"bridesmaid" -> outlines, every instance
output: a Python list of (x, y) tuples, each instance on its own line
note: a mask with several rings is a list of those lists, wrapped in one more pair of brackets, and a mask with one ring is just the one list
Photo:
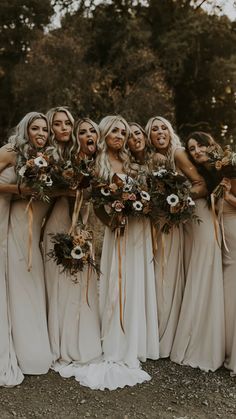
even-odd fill
[[(189, 222), (184, 225), (185, 243), (185, 257), (186, 283), (176, 335), (171, 354), (171, 360), (181, 364), (189, 365), (207, 371), (214, 371), (223, 364), (225, 352), (224, 298), (223, 289), (222, 263), (221, 250), (216, 240), (212, 214), (205, 199), (198, 199), (196, 202), (196, 212), (201, 220), (200, 224)], [(206, 180), (209, 194), (214, 187), (214, 182), (209, 182), (209, 172), (205, 170), (208, 159), (206, 151), (208, 146), (215, 145), (214, 141), (207, 133), (191, 133), (186, 142), (186, 149), (189, 156), (194, 165), (201, 174)]]
[[(127, 230), (120, 238), (120, 246), (122, 250), (121, 270), (122, 276), (121, 290), (119, 290), (119, 255), (117, 234), (109, 227), (110, 220), (103, 209), (97, 212), (106, 226), (101, 261), (100, 298), (100, 308), (104, 361), (89, 367), (82, 377), (78, 374), (77, 378), (82, 384), (95, 389), (103, 389), (107, 388), (111, 390), (127, 385), (131, 386), (150, 379), (149, 375), (140, 368), (139, 360), (144, 361), (148, 358), (158, 359), (159, 355), (158, 332), (156, 301), (153, 297), (155, 290), (154, 270), (152, 260), (153, 256), (150, 226), (148, 222), (129, 218)], [(98, 143), (98, 153), (96, 163), (98, 176), (111, 183), (114, 173), (125, 182), (130, 171), (129, 158), (125, 147), (130, 131), (127, 122), (120, 116), (108, 116), (103, 118), (99, 125), (101, 137)], [(123, 313), (124, 332), (121, 327), (120, 317)]]
[[(51, 363), (51, 354), (47, 326), (44, 275), (43, 263), (39, 245), (41, 226), (43, 218), (48, 210), (48, 204), (41, 201), (34, 200), (32, 204), (33, 211), (32, 242), (32, 267), (29, 272), (27, 268), (28, 260), (28, 219), (27, 210), (28, 200), (23, 199), (19, 199), (12, 202), (11, 206), (8, 236), (8, 275), (9, 285), (10, 307), (13, 340), (19, 365), (23, 373), (28, 374), (42, 374), (47, 373)], [(32, 112), (24, 117), (17, 127), (16, 133), (10, 140), (15, 146), (20, 146), (27, 158), (29, 148), (38, 149), (42, 149), (46, 144), (48, 137), (48, 123), (46, 118), (43, 114)], [(19, 158), (16, 154), (16, 168), (18, 169)]]
[[(183, 228), (180, 224), (179, 228), (174, 226), (168, 235), (162, 233), (157, 230), (157, 254), (155, 258), (156, 284), (158, 315), (160, 339), (160, 357), (169, 357), (171, 352), (177, 326), (183, 295), (185, 283), (184, 260), (184, 243)], [(166, 165), (166, 167), (183, 174), (188, 177), (192, 184), (192, 194), (196, 197), (200, 197), (206, 193), (203, 180), (189, 159), (181, 144), (180, 139), (174, 131), (169, 121), (162, 117), (157, 116), (150, 119), (147, 124), (145, 129), (147, 133), (149, 144), (152, 149), (152, 153), (153, 167)]]
[[(14, 169), (16, 158), (16, 153), (12, 150), (12, 145), (8, 143), (0, 149), (0, 192), (0, 210), (1, 214), (0, 229), (0, 258), (1, 262), (0, 269), (0, 334), (1, 338), (0, 343), (0, 386), (14, 386), (20, 384), (23, 380), (23, 375), (18, 365), (12, 339), (11, 322), (9, 306), (9, 294), (7, 278), (7, 265), (8, 257), (7, 253), (8, 243), (8, 236), (9, 216), (11, 196), (10, 192), (14, 192), (18, 193), (18, 188), (13, 191), (8, 191), (9, 183), (16, 184), (16, 177)], [(3, 193), (1, 187), (7, 187)]]
[(85, 155), (85, 157), (90, 157), (94, 159), (97, 148), (97, 141), (100, 135), (98, 125), (93, 121), (89, 118), (83, 118), (78, 121), (75, 128), (75, 135), (80, 147), (79, 151), (79, 155), (82, 159)]
[(223, 246), (223, 271), (224, 287), (225, 309), (226, 340), (226, 357), (224, 366), (232, 372), (232, 376), (236, 374), (236, 307), (235, 301), (236, 289), (235, 283), (236, 261), (236, 179), (232, 179), (224, 178), (221, 183), (224, 187), (224, 198), (222, 218), (226, 244), (228, 249)]
[(147, 142), (147, 138), (146, 134), (144, 130), (138, 123), (134, 122), (130, 122), (129, 125), (131, 132), (131, 134), (128, 139), (127, 143), (131, 156), (131, 161), (133, 161), (141, 166), (146, 165), (147, 161), (149, 157), (149, 152)]
[[(179, 316), (185, 282), (184, 278), (183, 255), (183, 230), (181, 225), (179, 228), (173, 227), (168, 235), (165, 235), (159, 231), (156, 232), (157, 248), (157, 253), (155, 257), (156, 293), (157, 301), (160, 340), (160, 358), (169, 357), (171, 350)], [(167, 164), (174, 171), (180, 171), (178, 158), (182, 151), (181, 145), (180, 141), (169, 122), (163, 118), (159, 117), (153, 117), (148, 122), (146, 128), (149, 144), (152, 151), (151, 156), (152, 164), (153, 168)]]
[[(45, 264), (45, 272), (47, 289), (48, 305), (48, 321), (50, 342), (53, 355), (53, 361), (52, 368), (65, 377), (73, 376), (77, 364), (83, 364), (93, 360), (101, 355), (100, 330), (98, 308), (97, 283), (95, 275), (92, 275), (89, 282), (89, 293), (88, 298), (90, 306), (88, 306), (86, 299), (87, 271), (78, 273), (78, 283), (75, 284), (69, 274), (63, 273), (60, 267), (52, 260), (48, 260), (47, 254), (52, 247), (49, 235), (61, 232), (67, 233), (71, 226), (71, 215), (73, 210), (74, 198), (69, 199), (67, 196), (61, 196), (56, 202), (46, 223), (44, 234)], [(58, 107), (48, 111), (47, 115), (49, 120), (51, 132), (51, 142), (56, 148), (63, 163), (69, 160), (80, 150), (73, 132), (74, 120), (70, 112), (65, 107)], [(96, 137), (93, 142), (96, 143)]]

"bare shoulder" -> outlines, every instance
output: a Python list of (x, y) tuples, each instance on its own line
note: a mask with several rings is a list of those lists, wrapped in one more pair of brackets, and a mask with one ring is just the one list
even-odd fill
[(188, 162), (190, 161), (187, 153), (184, 148), (180, 147), (175, 150), (174, 158), (175, 157), (176, 162), (183, 163)]
[(16, 153), (14, 150), (12, 145), (8, 143), (8, 144), (3, 145), (0, 149), (0, 163), (7, 165), (14, 165), (15, 163)]

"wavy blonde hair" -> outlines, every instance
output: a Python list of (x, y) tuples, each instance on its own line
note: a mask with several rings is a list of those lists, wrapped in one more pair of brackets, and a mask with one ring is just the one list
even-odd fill
[(18, 124), (14, 130), (14, 134), (9, 137), (9, 141), (12, 145), (20, 148), (23, 155), (27, 158), (28, 154), (28, 150), (31, 145), (28, 130), (30, 125), (37, 119), (41, 119), (45, 120), (49, 133), (49, 124), (47, 118), (43, 113), (37, 112), (28, 112), (22, 119)]
[(181, 142), (180, 139), (174, 130), (171, 124), (168, 120), (163, 117), (159, 116), (155, 116), (155, 117), (150, 118), (147, 123), (145, 129), (145, 131), (147, 135), (147, 140), (151, 150), (156, 152), (156, 148), (153, 147), (151, 139), (151, 131), (154, 121), (158, 120), (162, 122), (167, 128), (169, 132), (170, 136), (170, 141), (166, 155), (167, 163), (170, 167), (175, 168), (173, 151), (177, 148), (182, 148)]
[(107, 136), (111, 133), (117, 122), (120, 122), (124, 124), (126, 130), (125, 139), (122, 149), (119, 151), (118, 155), (123, 164), (123, 169), (125, 173), (129, 174), (130, 168), (130, 161), (126, 146), (127, 141), (130, 135), (130, 128), (126, 120), (120, 115), (111, 115), (105, 117), (100, 121), (99, 128), (101, 136), (97, 144), (98, 150), (96, 161), (96, 172), (98, 175), (106, 180), (111, 180), (114, 174), (112, 167), (109, 161), (107, 150), (108, 150), (106, 140)]
[[(65, 107), (59, 106), (61, 107), (56, 107), (52, 108), (45, 114), (48, 119), (50, 129), (49, 142), (49, 143), (57, 149), (58, 154), (61, 159), (66, 160), (71, 160), (72, 156), (76, 154), (77, 154), (78, 145), (75, 137), (73, 132), (74, 126), (74, 119), (72, 115), (69, 110)], [(52, 128), (53, 124), (53, 120), (56, 113), (58, 113), (59, 112), (64, 112), (67, 116), (70, 122), (71, 122), (72, 128), (71, 137), (65, 148), (63, 152), (59, 146), (58, 142), (56, 139), (55, 134)]]
[(83, 118), (76, 121), (74, 131), (74, 135), (76, 139), (78, 146), (77, 152), (79, 153), (80, 149), (80, 144), (78, 138), (79, 130), (82, 123), (86, 122), (90, 124), (95, 130), (97, 134), (97, 142), (99, 141), (100, 137), (100, 132), (98, 124), (94, 122), (94, 121), (89, 118)]

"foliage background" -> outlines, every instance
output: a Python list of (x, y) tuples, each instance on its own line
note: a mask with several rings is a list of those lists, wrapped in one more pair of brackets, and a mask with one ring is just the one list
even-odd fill
[[(129, 120), (135, 120), (144, 125), (151, 116), (160, 115), (170, 119), (183, 139), (192, 130), (203, 129), (215, 135), (218, 141), (236, 143), (236, 23), (217, 13), (209, 14), (200, 7), (205, 3), (214, 8), (215, 1), (187, 0), (110, 0), (104, 1), (86, 0), (0, 0), (0, 32), (1, 36), (0, 55), (0, 142), (5, 142), (11, 128), (28, 112), (34, 110), (45, 112), (52, 106), (67, 105), (76, 118), (88, 116), (98, 122), (105, 114), (120, 113)], [(60, 9), (62, 17), (60, 27), (55, 27), (55, 8)]]

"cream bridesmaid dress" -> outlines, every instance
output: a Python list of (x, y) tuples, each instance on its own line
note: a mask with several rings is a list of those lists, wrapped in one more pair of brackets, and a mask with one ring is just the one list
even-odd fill
[(223, 290), (223, 281), (221, 249), (216, 240), (214, 229), (212, 214), (205, 199), (198, 199), (196, 202), (196, 213), (202, 222), (200, 223), (189, 222), (184, 225), (185, 249), (185, 263), (186, 283), (179, 320), (174, 342), (171, 353), (171, 360), (177, 363), (199, 368), (205, 371), (214, 371), (223, 364), (225, 351), (224, 297)]
[(226, 244), (228, 251), (223, 245), (223, 272), (224, 286), (225, 308), (226, 341), (226, 357), (224, 365), (227, 369), (231, 370), (233, 374), (236, 374), (236, 208), (224, 201), (222, 224), (224, 231)]
[(27, 208), (28, 200), (19, 199), (12, 202), (10, 216), (8, 247), (9, 260), (8, 261), (10, 308), (12, 323), (12, 328), (13, 340), (18, 361), (22, 372), (26, 374), (42, 374), (47, 373), (52, 361), (47, 325), (46, 310), (46, 297), (45, 292), (44, 269), (42, 257), (39, 245), (42, 221), (48, 210), (48, 204), (41, 201), (33, 201), (32, 246), (32, 268), (28, 272), (28, 253), (29, 249), (28, 242), (29, 237)]
[(183, 228), (180, 224), (179, 228), (174, 226), (167, 235), (157, 230), (157, 250), (155, 256), (155, 265), (156, 291), (158, 314), (160, 341), (160, 358), (169, 357), (172, 347), (178, 322), (185, 284), (184, 268), (183, 261), (184, 240), (183, 235)]
[[(0, 194), (0, 211), (1, 215), (0, 224), (0, 259), (1, 263), (0, 268), (0, 340), (0, 386), (14, 386), (20, 384), (23, 380), (24, 377), (18, 365), (12, 338), (11, 325), (11, 320), (9, 306), (9, 295), (7, 273), (8, 255), (7, 251), (8, 243), (8, 236), (9, 214), (11, 195), (9, 194)], [(15, 183), (16, 179), (15, 173), (13, 167), (9, 167), (0, 173), (0, 183)], [(12, 260), (11, 263), (15, 263)]]
[(93, 272), (89, 280), (88, 305), (86, 297), (87, 275), (87, 270), (77, 274), (78, 283), (73, 283), (72, 279), (70, 275), (62, 272), (62, 268), (51, 259), (47, 255), (53, 246), (50, 235), (61, 232), (68, 232), (71, 225), (71, 217), (69, 205), (69, 201), (67, 197), (62, 197), (56, 200), (56, 201), (49, 218), (46, 223), (44, 234), (44, 247), (45, 271), (47, 294), (48, 318), (49, 337), (53, 356), (52, 368), (57, 371), (64, 377), (74, 376), (79, 366), (93, 361), (101, 356), (100, 323), (99, 323), (98, 300), (97, 275)]
[[(160, 343), (160, 357), (162, 358), (169, 357), (172, 348), (180, 313), (185, 284), (184, 265), (184, 245), (183, 226), (181, 225), (178, 227), (173, 227), (168, 234), (161, 233), (161, 231), (157, 229), (157, 249), (155, 253), (155, 267), (156, 289), (159, 327)], [(173, 148), (170, 163), (172, 170), (176, 171), (174, 156), (177, 148)]]

